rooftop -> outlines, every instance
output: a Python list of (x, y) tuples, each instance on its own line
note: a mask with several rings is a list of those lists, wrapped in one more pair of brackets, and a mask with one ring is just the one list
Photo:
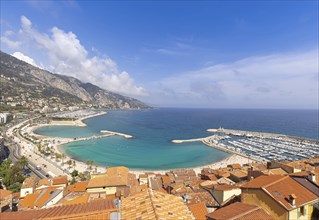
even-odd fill
[(196, 219), (206, 219), (205, 215), (209, 213), (208, 212), (206, 206), (204, 202), (200, 202), (202, 203), (193, 204), (189, 204), (188, 207), (191, 211), (195, 218)]
[[(282, 206), (287, 210), (291, 210), (303, 205), (306, 203), (314, 201), (318, 199), (318, 196), (313, 193), (300, 183), (289, 176), (282, 176), (272, 175), (270, 176), (261, 176), (253, 180), (242, 186), (242, 188), (255, 188), (253, 189), (259, 188), (270, 196)], [(296, 196), (295, 202), (295, 206), (293, 206), (288, 202), (290, 194), (295, 194)], [(316, 185), (311, 186), (319, 191), (319, 187)]]
[(264, 210), (257, 206), (245, 204), (244, 203), (236, 202), (237, 203), (230, 204), (230, 205), (219, 209), (213, 212), (206, 215), (209, 219), (218, 220), (240, 220), (249, 219), (256, 220), (254, 219), (272, 220), (273, 218), (264, 211)]
[(37, 199), (35, 200), (34, 205), (35, 206), (39, 208), (41, 208), (42, 207), (52, 199), (58, 195), (58, 194), (62, 192), (62, 190), (60, 190), (54, 187), (47, 187), (49, 188), (44, 188), (41, 192)]
[(182, 219), (195, 219), (191, 213), (180, 197), (178, 197), (157, 191), (149, 190), (123, 199), (122, 203), (121, 214), (123, 219), (139, 219), (137, 218), (146, 219), (165, 219), (169, 220)]
[(89, 218), (98, 220), (101, 219), (110, 219), (110, 214), (117, 211), (117, 209), (113, 201), (113, 200), (98, 199), (88, 203), (82, 204), (64, 205), (51, 208), (47, 209), (34, 210), (14, 212), (9, 212), (1, 213), (1, 219), (12, 220), (20, 219), (27, 220), (33, 220), (37, 219), (46, 220), (53, 220), (58, 219), (69, 220), (74, 219), (81, 220), (85, 220)]
[(33, 188), (35, 186), (36, 182), (36, 178), (34, 177), (29, 177), (25, 179), (21, 188), (23, 189), (26, 188)]
[(68, 190), (72, 192), (86, 192), (86, 188), (89, 182), (87, 181), (81, 181), (83, 182), (78, 182), (72, 185), (70, 185), (67, 187), (67, 191)]
[(87, 188), (95, 188), (111, 186), (124, 186), (128, 185), (128, 168), (124, 167), (111, 167), (113, 168), (108, 168), (106, 173), (105, 174), (97, 175), (91, 178), (87, 186)]
[(54, 185), (67, 184), (68, 182), (67, 176), (57, 176), (59, 177), (54, 177), (52, 180), (52, 185)]
[(1, 200), (6, 197), (10, 195), (12, 195), (12, 191), (8, 190), (0, 189), (0, 200)]
[(215, 185), (211, 188), (213, 188), (213, 190), (220, 191), (229, 191), (235, 189), (239, 189), (240, 187), (232, 185), (222, 184), (220, 185)]
[(39, 180), (39, 181), (37, 185), (37, 187), (44, 186), (50, 186), (51, 180), (47, 178), (46, 178)]

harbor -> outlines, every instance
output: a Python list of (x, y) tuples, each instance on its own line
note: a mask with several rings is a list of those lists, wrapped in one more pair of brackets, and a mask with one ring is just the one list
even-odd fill
[(220, 128), (218, 129), (208, 129), (207, 131), (215, 134), (204, 138), (184, 140), (173, 140), (172, 143), (181, 143), (193, 141), (200, 141), (206, 145), (232, 154), (236, 154), (258, 161), (269, 161), (273, 160), (280, 161), (291, 161), (304, 159), (319, 155), (319, 141), (314, 139), (310, 139), (279, 134), (234, 130)]

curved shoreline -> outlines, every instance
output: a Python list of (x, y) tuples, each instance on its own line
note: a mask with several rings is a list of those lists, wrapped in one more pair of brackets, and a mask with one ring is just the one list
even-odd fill
[[(48, 124), (39, 124), (35, 126), (29, 127), (28, 133), (44, 140), (48, 141), (53, 148), (59, 153), (63, 153), (67, 157), (65, 157), (64, 161), (72, 160), (76, 161), (76, 169), (80, 172), (84, 172), (88, 170), (85, 162), (73, 157), (69, 155), (62, 149), (65, 144), (73, 142), (78, 141), (96, 138), (101, 138), (116, 135), (121, 136), (127, 138), (133, 138), (133, 136), (131, 135), (111, 131), (107, 130), (103, 130), (100, 132), (108, 134), (103, 135), (86, 137), (82, 138), (71, 138), (51, 137), (37, 134), (33, 132), (35, 130), (41, 127), (48, 126), (62, 125), (71, 126), (88, 126), (82, 121), (84, 120), (106, 114), (106, 112), (101, 112), (103, 113), (99, 113), (92, 115), (82, 117), (76, 120), (77, 123), (61, 123), (61, 121), (55, 121)], [(147, 172), (164, 173), (172, 170), (191, 169), (195, 170), (198, 173), (200, 173), (201, 169), (205, 167), (219, 167), (225, 165), (234, 163), (238, 163), (242, 164), (250, 162), (247, 158), (241, 157), (237, 155), (230, 155), (223, 159), (223, 160), (195, 167), (183, 168), (162, 169), (156, 170), (130, 169), (134, 173), (139, 174)], [(94, 165), (93, 167), (97, 169), (97, 172), (105, 172), (105, 167), (99, 166)], [(58, 164), (62, 170), (67, 169), (67, 165)], [(53, 159), (47, 158), (50, 160), (55, 160)]]

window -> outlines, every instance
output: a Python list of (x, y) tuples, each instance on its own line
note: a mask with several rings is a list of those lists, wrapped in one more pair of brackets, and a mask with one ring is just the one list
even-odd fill
[(306, 213), (306, 209), (305, 206), (301, 206), (303, 207), (300, 207), (300, 213), (303, 217)]
[(297, 213), (299, 219), (301, 216), (305, 216), (306, 214), (306, 208), (307, 207), (303, 206), (299, 208), (298, 207)]

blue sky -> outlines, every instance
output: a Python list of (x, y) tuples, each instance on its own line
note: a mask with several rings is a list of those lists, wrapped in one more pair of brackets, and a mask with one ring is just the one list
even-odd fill
[(91, 82), (109, 90), (132, 96), (155, 106), (184, 107), (239, 108), (318, 108), (318, 1), (162, 1), (156, 2), (140, 1), (1, 1), (1, 50), (48, 70), (58, 73), (76, 77), (85, 82)]

